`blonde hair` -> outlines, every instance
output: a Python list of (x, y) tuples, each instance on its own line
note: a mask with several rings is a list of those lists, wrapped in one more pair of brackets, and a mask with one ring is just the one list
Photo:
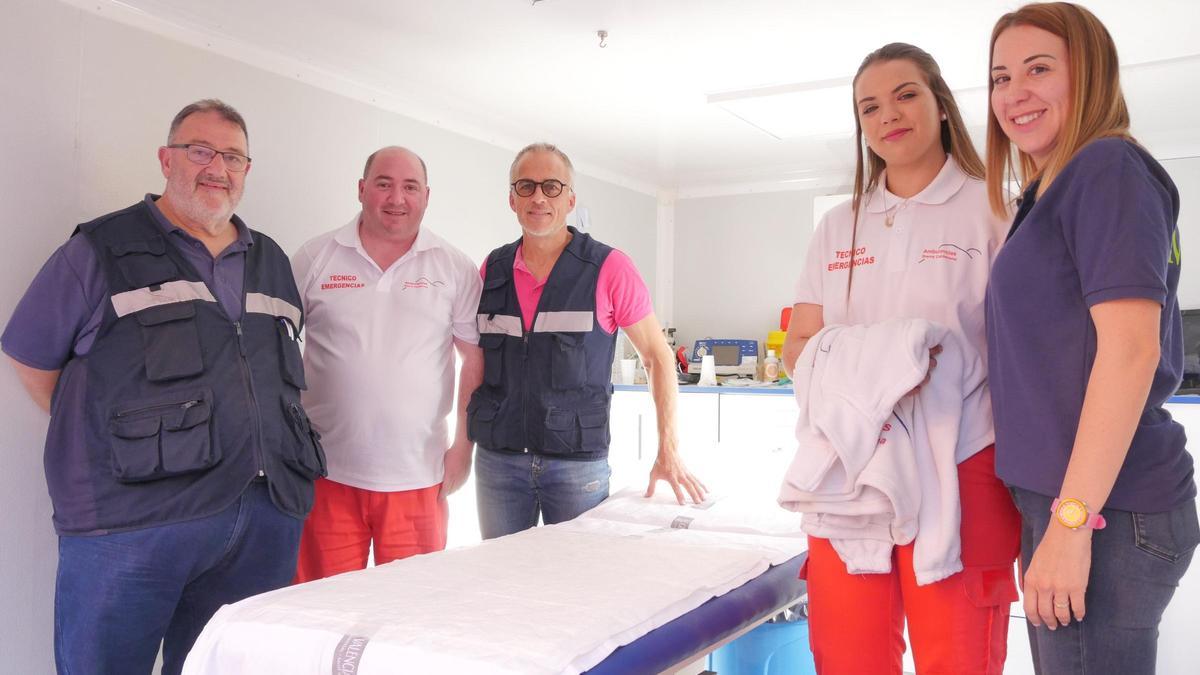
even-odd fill
[[(1115, 44), (1103, 24), (1088, 10), (1071, 2), (1031, 3), (1001, 17), (993, 28), (989, 50), (989, 109), (987, 131), (987, 181), (989, 203), (994, 213), (1003, 217), (1008, 214), (1009, 202), (1005, 184), (1019, 170), (1020, 184), (1025, 185), (1039, 179), (1038, 196), (1044, 193), (1075, 154), (1090, 142), (1104, 137), (1119, 137), (1134, 141), (1129, 133), (1130, 119), (1119, 81), (1119, 64)], [(1041, 170), (1036, 167), (1031, 156), (1017, 149), (1014, 158), (1013, 145), (1001, 127), (990, 102), (994, 85), (991, 77), (992, 57), (998, 37), (1006, 30), (1016, 26), (1030, 26), (1046, 31), (1063, 39), (1067, 46), (1071, 107), (1064, 125), (1059, 131), (1056, 145)]]

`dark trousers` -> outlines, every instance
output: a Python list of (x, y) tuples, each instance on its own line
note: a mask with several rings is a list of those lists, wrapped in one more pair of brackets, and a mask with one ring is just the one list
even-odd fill
[(178, 523), (98, 536), (60, 536), (55, 603), (55, 655), (59, 675), (138, 675), (151, 673), (161, 643), (164, 657), (163, 675), (179, 674), (187, 653), (212, 615), (223, 605), (287, 585), (294, 574), (302, 521), (279, 511), (270, 500), (266, 482), (253, 482), (235, 503), (213, 516)]
[[(1192, 500), (1168, 512), (1143, 513), (1106, 509), (1102, 511), (1108, 526), (1093, 533), (1091, 569), (1086, 592), (1086, 616), (1081, 620), (1053, 630), (1027, 625), (1036, 673), (1043, 675), (1100, 674), (1142, 675), (1156, 672), (1158, 624), (1192, 558), (1195, 547), (1200, 540), (1196, 503)], [(1022, 518), (1022, 570), (1027, 569), (1035, 547), (1041, 540), (1051, 520), (1051, 498), (1019, 488), (1011, 489)]]

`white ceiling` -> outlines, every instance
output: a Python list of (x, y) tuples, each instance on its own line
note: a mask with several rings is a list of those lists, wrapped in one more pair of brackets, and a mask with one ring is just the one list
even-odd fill
[[(890, 40), (915, 43), (933, 54), (966, 108), (984, 109), (989, 30), (997, 17), (1021, 3), (991, 0), (913, 0), (903, 3), (863, 0), (820, 2), (789, 0), (356, 0), (67, 0), (87, 10), (108, 15), (345, 93), (442, 127), (511, 148), (539, 139), (561, 144), (584, 170), (647, 191), (674, 190), (681, 196), (827, 185), (843, 182), (854, 162), (850, 142), (844, 135), (813, 135), (779, 141), (706, 100), (710, 94), (778, 84), (849, 79), (866, 53)], [(1200, 5), (1193, 0), (1092, 0), (1085, 2), (1114, 34), (1125, 68), (1124, 79), (1137, 134), (1160, 156), (1200, 154), (1200, 41)], [(608, 30), (607, 47), (600, 48), (596, 30)]]

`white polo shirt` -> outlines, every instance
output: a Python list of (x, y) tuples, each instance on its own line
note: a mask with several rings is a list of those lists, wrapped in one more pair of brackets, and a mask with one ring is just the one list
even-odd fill
[[(850, 201), (839, 205), (825, 215), (809, 246), (804, 271), (797, 284), (795, 302), (822, 305), (824, 324), (868, 324), (896, 318), (923, 318), (941, 324), (957, 334), (987, 363), (984, 302), (990, 268), (1008, 230), (1008, 222), (991, 214), (984, 182), (966, 176), (950, 156), (940, 172), (922, 192), (906, 200), (888, 192), (883, 174), (876, 189), (863, 200), (855, 237), (854, 268), (849, 307), (846, 299), (853, 216)], [(986, 385), (968, 399), (964, 409), (963, 434), (957, 457), (960, 462), (994, 441), (990, 401)]]
[(429, 487), (443, 481), (443, 458), (450, 442), (446, 417), (452, 411), (455, 386), (455, 354), (453, 337), (477, 345), (476, 316), (482, 283), (476, 266), (466, 255), (423, 227), (410, 250), (387, 269), (382, 271), (362, 248), (357, 216), (345, 226), (307, 242), (293, 257), (293, 269), (306, 313), (304, 361), (308, 389), (301, 398), (316, 429), (321, 433), (331, 481), (375, 491), (400, 491)]

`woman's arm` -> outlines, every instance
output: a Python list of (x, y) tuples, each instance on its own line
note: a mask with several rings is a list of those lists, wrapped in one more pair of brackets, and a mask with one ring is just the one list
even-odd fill
[[(1150, 299), (1121, 299), (1097, 304), (1090, 311), (1097, 335), (1097, 352), (1087, 386), (1079, 424), (1066, 473), (1059, 496), (1083, 500), (1092, 514), (1100, 511), (1106, 502), (1126, 456), (1145, 405), (1160, 357), (1160, 305)], [(1069, 529), (1052, 518), (1049, 527), (1036, 549), (1023, 581), (1025, 614), (1035, 626), (1044, 621), (1050, 630), (1068, 623), (1072, 614), (1080, 621), (1085, 613), (1084, 599), (1090, 568), (1092, 528)]]
[(790, 377), (792, 368), (802, 352), (809, 339), (823, 328), (823, 309), (821, 305), (798, 303), (794, 305), (781, 357), (781, 364), (785, 371)]

